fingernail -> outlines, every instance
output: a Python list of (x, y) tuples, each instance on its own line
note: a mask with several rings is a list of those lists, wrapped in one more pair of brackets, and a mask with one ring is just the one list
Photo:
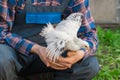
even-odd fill
[(71, 68), (71, 65), (69, 65), (68, 68)]
[(48, 68), (50, 66), (48, 62), (47, 65)]

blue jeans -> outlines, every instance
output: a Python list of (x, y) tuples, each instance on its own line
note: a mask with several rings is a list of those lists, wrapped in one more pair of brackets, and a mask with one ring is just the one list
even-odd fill
[(44, 72), (45, 73), (49, 72), (53, 73), (53, 76), (55, 80), (90, 80), (98, 73), (99, 69), (99, 65), (97, 60), (95, 56), (93, 56), (89, 57), (82, 61), (78, 62), (72, 66), (72, 68), (70, 69), (59, 71), (49, 68), (46, 67), (42, 62), (37, 55), (33, 55), (27, 56), (23, 54), (17, 52), (12, 48), (7, 45), (3, 44), (0, 44), (0, 80), (19, 80), (17, 79), (18, 75), (25, 77), (23, 76), (26, 76), (31, 75), (39, 73), (39, 74)]

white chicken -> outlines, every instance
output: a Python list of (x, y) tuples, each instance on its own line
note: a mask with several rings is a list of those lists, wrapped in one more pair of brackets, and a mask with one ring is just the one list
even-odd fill
[(43, 28), (42, 32), (40, 34), (41, 36), (42, 34), (43, 38), (44, 36), (47, 44), (47, 56), (50, 60), (55, 61), (59, 58), (59, 57), (65, 50), (69, 50), (74, 51), (79, 50), (81, 48), (85, 48), (85, 47), (89, 48), (89, 44), (85, 41), (80, 38), (77, 37), (77, 33), (81, 25), (82, 20), (81, 16), (82, 18), (82, 13), (72, 13), (72, 14), (68, 16), (65, 20), (63, 20), (59, 23), (57, 24), (55, 28), (54, 27), (50, 22), (49, 24), (48, 22), (47, 27)]

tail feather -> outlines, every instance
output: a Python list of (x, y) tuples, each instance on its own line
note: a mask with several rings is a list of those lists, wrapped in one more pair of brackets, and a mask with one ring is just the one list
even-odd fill
[(50, 23), (48, 23), (46, 27), (43, 28), (40, 34), (40, 35), (44, 37), (48, 34), (50, 34), (48, 33), (54, 30), (54, 29), (53, 25)]
[(59, 56), (63, 53), (65, 46), (65, 41), (63, 40), (57, 40), (56, 42), (50, 43), (47, 47), (47, 48), (49, 52), (47, 52), (47, 56), (50, 60), (55, 61), (57, 59), (58, 59)]
[(74, 13), (70, 15), (65, 19), (67, 20), (72, 20), (77, 22), (81, 24), (83, 14), (79, 12), (75, 13)]

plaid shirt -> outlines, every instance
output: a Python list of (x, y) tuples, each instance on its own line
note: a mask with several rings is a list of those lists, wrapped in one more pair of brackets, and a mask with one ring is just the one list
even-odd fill
[[(11, 32), (13, 25), (15, 14), (15, 12), (19, 12), (23, 10), (25, 5), (25, 1), (27, 0), (1, 0), (0, 3), (0, 42), (1, 44), (4, 43), (9, 45), (20, 52), (24, 54), (29, 54), (32, 47), (35, 43), (31, 41), (24, 39), (20, 36), (16, 34), (12, 33)], [(93, 18), (90, 13), (90, 11), (89, 0), (70, 0), (69, 4), (68, 5), (63, 14), (64, 16), (65, 17), (74, 12), (82, 12), (84, 14), (83, 19), (82, 25), (81, 26), (78, 32), (78, 37), (80, 37), (84, 40), (85, 40), (89, 43), (91, 51), (89, 52), (85, 50), (86, 53), (90, 55), (93, 55), (95, 52), (97, 48), (98, 41), (97, 40), (96, 30)], [(43, 6), (56, 6), (61, 5), (62, 0), (32, 0), (32, 4), (38, 6), (36, 5)]]

